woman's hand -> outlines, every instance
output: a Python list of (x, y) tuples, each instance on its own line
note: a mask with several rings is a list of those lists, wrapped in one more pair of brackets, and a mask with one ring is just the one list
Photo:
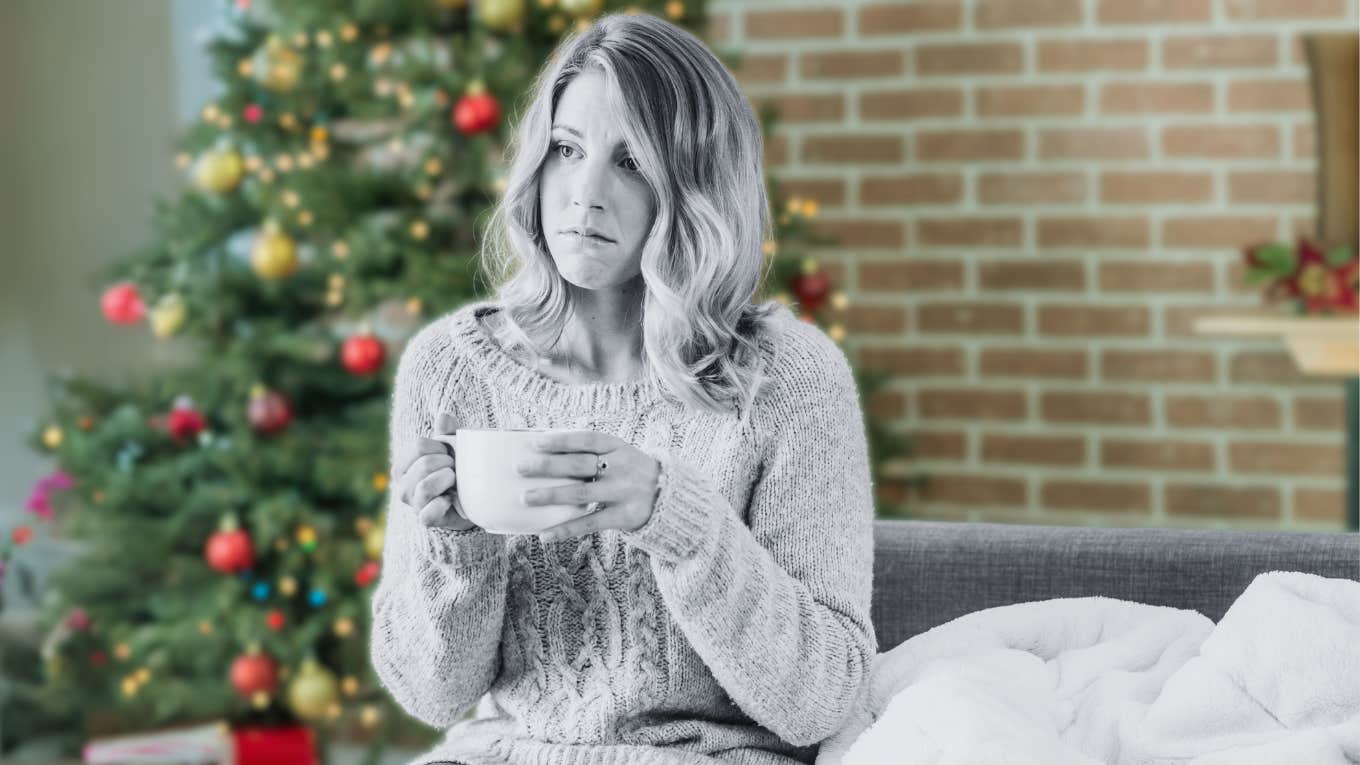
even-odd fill
[[(418, 514), (419, 519), (425, 526), (449, 528), (456, 530), (469, 530), (478, 527), (460, 514), (461, 507), (454, 489), (456, 483), (455, 460), (452, 446), (445, 442), (421, 436), (404, 457), (398, 459), (391, 472), (397, 498)], [(441, 435), (452, 434), (457, 425), (449, 414), (440, 414), (434, 432)]]
[(601, 503), (600, 509), (588, 515), (576, 518), (543, 531), (538, 535), (545, 541), (577, 536), (610, 528), (635, 531), (650, 521), (659, 486), (660, 464), (656, 459), (613, 435), (593, 430), (542, 434), (534, 444), (539, 455), (517, 466), (521, 475), (589, 479), (596, 475), (597, 461), (601, 456), (609, 464), (597, 481), (526, 490), (523, 500), (526, 505), (576, 504)]

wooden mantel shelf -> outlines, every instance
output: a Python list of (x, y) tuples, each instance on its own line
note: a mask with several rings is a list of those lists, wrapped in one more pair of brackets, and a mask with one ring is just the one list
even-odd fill
[(1343, 377), (1353, 377), (1360, 373), (1360, 317), (1291, 316), (1265, 313), (1202, 316), (1194, 322), (1195, 332), (1206, 335), (1277, 336), (1283, 339), (1300, 370), (1308, 375)]

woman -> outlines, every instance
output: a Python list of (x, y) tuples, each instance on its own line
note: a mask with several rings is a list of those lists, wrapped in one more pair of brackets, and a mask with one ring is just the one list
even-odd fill
[[(615, 14), (562, 43), (541, 76), (511, 144), (513, 160), (484, 254), (501, 272), (495, 300), (471, 304), (431, 322), (411, 339), (397, 366), (391, 417), (392, 485), (381, 579), (373, 595), (371, 653), (376, 675), (406, 711), (430, 725), (452, 729), (419, 763), (811, 763), (818, 743), (838, 731), (866, 680), (877, 646), (870, 616), (873, 511), (867, 447), (856, 386), (844, 354), (827, 336), (776, 301), (754, 307), (771, 219), (762, 179), (760, 126), (729, 72), (696, 37), (656, 16)], [(428, 438), (458, 428), (563, 428), (521, 472), (563, 478), (563, 484), (525, 497), (526, 504), (589, 503), (594, 511), (539, 536), (487, 534), (458, 515), (454, 462), (446, 444)], [(480, 699), (477, 719), (463, 718)]]

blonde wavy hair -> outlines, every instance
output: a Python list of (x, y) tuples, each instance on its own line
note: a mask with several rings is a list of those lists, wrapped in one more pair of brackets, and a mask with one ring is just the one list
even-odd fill
[(502, 347), (522, 349), (537, 359), (557, 341), (572, 310), (571, 295), (547, 248), (539, 211), (541, 169), (549, 154), (551, 118), (566, 85), (588, 68), (603, 72), (608, 86), (606, 104), (657, 201), (655, 221), (642, 247), (641, 274), (646, 287), (642, 303), (643, 361), (647, 381), (675, 400), (721, 413), (734, 406), (744, 422), (763, 381), (757, 343), (782, 305), (774, 299), (757, 306), (751, 300), (765, 277), (764, 243), (771, 233), (771, 217), (762, 168), (762, 137), (759, 121), (731, 74), (698, 37), (664, 19), (644, 13), (612, 13), (560, 42), (537, 78), (507, 147), (510, 158), (504, 193), (491, 214), (481, 248), (482, 266), (494, 283), (495, 299), (506, 319), (496, 331)]

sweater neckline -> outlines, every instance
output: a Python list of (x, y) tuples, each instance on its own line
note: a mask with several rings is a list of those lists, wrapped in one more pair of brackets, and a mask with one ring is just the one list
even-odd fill
[(636, 409), (654, 403), (662, 397), (659, 387), (649, 374), (623, 381), (567, 383), (547, 375), (508, 353), (490, 334), (480, 319), (483, 315), (501, 309), (492, 300), (471, 303), (465, 309), (454, 314), (451, 324), (452, 333), (472, 348), (471, 356), (488, 375), (493, 383), (502, 389), (541, 404), (578, 409), (614, 411)]

